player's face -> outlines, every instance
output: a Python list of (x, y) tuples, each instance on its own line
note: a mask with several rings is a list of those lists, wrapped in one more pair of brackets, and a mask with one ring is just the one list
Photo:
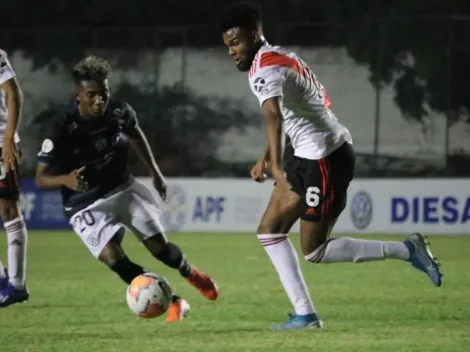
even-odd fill
[(110, 92), (108, 80), (100, 81), (100, 82), (89, 80), (91, 81), (82, 81), (79, 88), (78, 87), (77, 97), (80, 107), (80, 112), (87, 117), (100, 117), (104, 115), (107, 107), (110, 96)]
[(250, 70), (252, 62), (256, 54), (256, 39), (257, 37), (256, 32), (251, 32), (239, 27), (234, 28), (230, 29), (223, 33), (223, 38), (224, 44), (229, 48), (229, 54), (235, 62), (238, 69), (241, 71), (245, 72)]

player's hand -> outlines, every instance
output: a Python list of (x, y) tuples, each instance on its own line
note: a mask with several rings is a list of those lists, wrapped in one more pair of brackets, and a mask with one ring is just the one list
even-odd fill
[(256, 181), (257, 182), (262, 183), (266, 180), (267, 176), (266, 171), (267, 173), (267, 164), (265, 160), (264, 159), (260, 159), (252, 168), (250, 172), (250, 173), (252, 180)]
[(19, 182), (18, 177), (18, 167), (20, 160), (20, 156), (14, 138), (7, 138), (4, 142), (2, 149), (2, 161), (5, 167), (5, 172), (13, 172), (15, 179), (17, 183)]
[(64, 183), (65, 186), (70, 189), (77, 192), (83, 192), (87, 190), (88, 190), (89, 186), (84, 177), (85, 166), (81, 167), (81, 168), (74, 170), (67, 175), (66, 175)]
[(167, 187), (166, 183), (162, 178), (158, 177), (153, 177), (153, 184), (155, 188), (159, 194), (163, 201), (164, 200), (166, 199)]
[(273, 168), (272, 170), (272, 174), (274, 178), (276, 183), (276, 187), (281, 187), (286, 189), (287, 190), (291, 189), (291, 187), (287, 179), (283, 170), (279, 168)]

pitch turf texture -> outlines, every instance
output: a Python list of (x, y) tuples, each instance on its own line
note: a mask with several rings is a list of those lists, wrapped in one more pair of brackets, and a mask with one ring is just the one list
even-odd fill
[[(470, 351), (470, 237), (436, 236), (431, 238), (434, 252), (441, 260), (445, 276), (443, 288), (434, 288), (425, 276), (399, 261), (356, 264), (302, 265), (316, 305), (327, 326), (324, 330), (309, 330), (290, 332), (271, 332), (269, 326), (286, 320), (290, 306), (272, 266), (255, 236), (246, 234), (173, 234), (171, 239), (180, 245), (191, 260), (217, 280), (221, 290), (220, 301), (207, 302), (174, 272), (154, 260), (134, 238), (127, 236), (123, 244), (131, 258), (169, 279), (176, 292), (188, 299), (192, 307), (191, 315), (181, 323), (165, 324), (164, 318), (149, 320), (140, 319), (132, 314), (125, 304), (125, 286), (115, 275), (93, 259), (76, 236), (72, 232), (51, 233), (30, 231), (28, 281), (31, 297), (27, 303), (0, 310), (0, 345), (3, 352), (27, 352), (145, 351), (205, 351), (332, 351), (392, 351), (396, 352), (431, 351), (459, 352)], [(2, 240), (1, 255), (4, 260), (5, 246)], [(375, 238), (398, 239), (392, 236), (381, 236)], [(294, 242), (298, 244), (298, 236), (292, 236)]]

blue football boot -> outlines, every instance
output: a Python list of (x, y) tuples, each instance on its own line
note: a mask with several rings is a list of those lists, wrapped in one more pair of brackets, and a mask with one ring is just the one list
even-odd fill
[(317, 314), (313, 313), (306, 315), (301, 315), (289, 314), (289, 320), (285, 323), (280, 325), (276, 325), (272, 326), (272, 330), (291, 330), (295, 329), (318, 328), (323, 328), (323, 322), (318, 318)]
[(440, 264), (430, 251), (429, 247), (429, 243), (423, 235), (419, 233), (413, 233), (407, 237), (407, 238), (404, 242), (410, 252), (410, 256), (408, 260), (412, 265), (413, 267), (426, 274), (430, 278), (432, 282), (435, 286), (440, 287), (442, 283), (442, 275), (439, 269)]
[(11, 283), (8, 283), (6, 287), (0, 290), (0, 308), (4, 308), (16, 303), (20, 303), (25, 302), (29, 299), (29, 293), (26, 287), (19, 289), (15, 288)]

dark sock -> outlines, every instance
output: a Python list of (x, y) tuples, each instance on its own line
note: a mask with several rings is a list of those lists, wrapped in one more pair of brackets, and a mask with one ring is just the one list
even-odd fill
[(176, 269), (178, 269), (180, 274), (184, 277), (188, 277), (191, 273), (191, 266), (186, 259), (183, 254), (180, 248), (176, 245), (174, 243), (168, 242), (160, 253), (158, 253), (155, 257), (169, 267)]
[(118, 274), (120, 278), (128, 284), (130, 284), (133, 279), (142, 274), (146, 272), (141, 266), (130, 261), (127, 256), (120, 260), (113, 266), (111, 268), (114, 272)]

